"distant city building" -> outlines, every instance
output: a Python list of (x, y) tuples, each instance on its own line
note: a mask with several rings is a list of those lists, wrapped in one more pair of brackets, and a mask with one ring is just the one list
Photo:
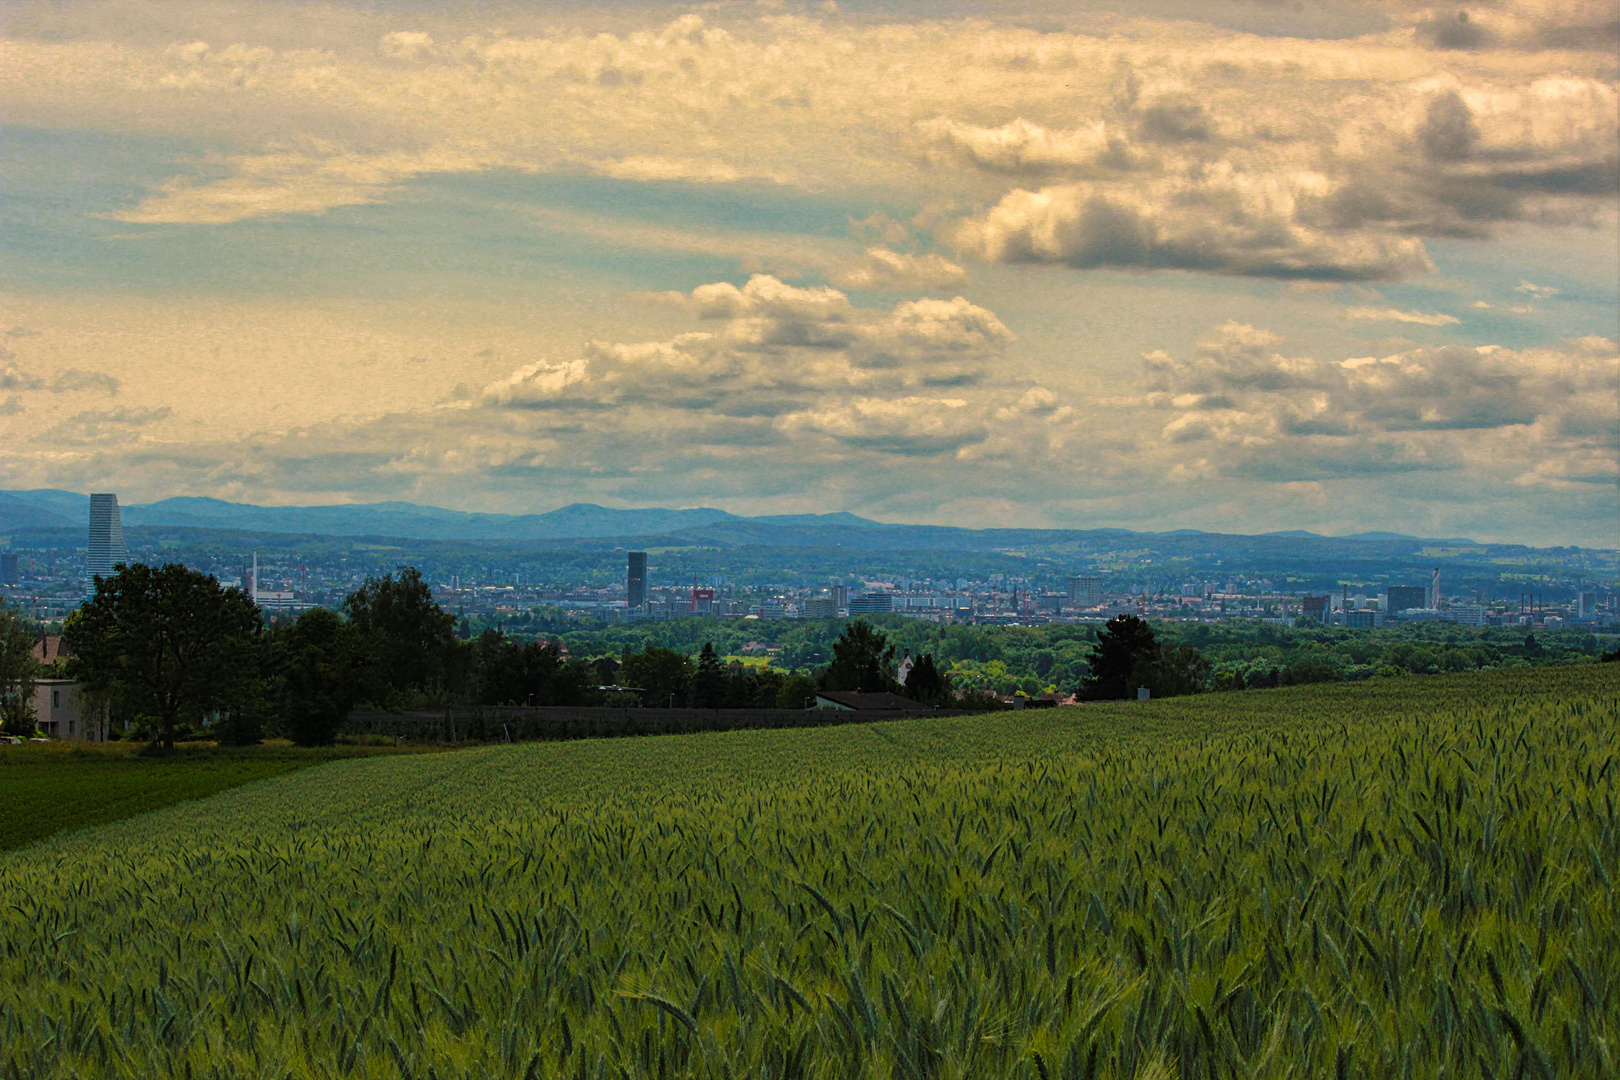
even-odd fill
[(1071, 602), (1075, 607), (1086, 608), (1097, 607), (1103, 603), (1102, 580), (1099, 576), (1081, 575), (1070, 578), (1068, 595)]
[(20, 580), (20, 575), (18, 555), (14, 553), (0, 553), (0, 584), (17, 584)]
[(121, 516), (116, 493), (92, 493), (90, 497), (89, 526), (86, 567), (86, 576), (92, 584), (95, 577), (111, 577), (114, 566), (129, 561), (121, 526)]
[(1447, 612), (1449, 620), (1465, 625), (1482, 626), (1487, 624), (1488, 613), (1483, 607), (1475, 605), (1464, 605), (1450, 608)]
[(870, 593), (849, 598), (847, 610), (850, 616), (867, 614), (888, 613), (894, 611), (892, 594), (886, 593)]
[(1330, 597), (1325, 595), (1322, 596), (1303, 596), (1300, 618), (1318, 622), (1325, 622), (1329, 611)]
[(1591, 591), (1583, 591), (1578, 594), (1577, 601), (1577, 613), (1580, 618), (1591, 619), (1597, 614), (1598, 606), (1598, 593)]
[(292, 591), (265, 590), (261, 586), (261, 581), (256, 552), (252, 556), (251, 571), (245, 576), (248, 583), (249, 596), (258, 607), (264, 610), (289, 610), (298, 606), (298, 595)]
[(631, 551), (628, 556), (626, 587), (627, 595), (627, 607), (631, 612), (639, 609), (646, 603), (646, 578), (647, 556), (645, 552)]
[(810, 597), (802, 606), (802, 613), (805, 618), (835, 618), (838, 614), (837, 603), (831, 595)]
[(1410, 609), (1428, 608), (1427, 590), (1421, 586), (1390, 586), (1387, 595), (1387, 612), (1394, 614)]
[(843, 585), (833, 585), (831, 589), (831, 595), (835, 611), (833, 615), (839, 615), (847, 611), (849, 606), (849, 598), (848, 587)]
[(1440, 568), (1434, 568), (1432, 575), (1427, 606), (1437, 610), (1442, 607), (1441, 582)]
[(1350, 628), (1371, 628), (1378, 624), (1376, 619), (1377, 613), (1370, 610), (1351, 609), (1345, 612), (1345, 625)]
[(706, 616), (713, 613), (715, 594), (714, 588), (702, 588), (694, 587), (691, 592), (690, 610), (692, 614)]

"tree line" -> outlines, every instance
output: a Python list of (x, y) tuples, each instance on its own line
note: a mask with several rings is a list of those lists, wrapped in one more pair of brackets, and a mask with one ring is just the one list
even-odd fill
[[(57, 673), (79, 680), (82, 702), (106, 715), (111, 733), (129, 732), (167, 745), (201, 730), (226, 743), (255, 743), (269, 733), (309, 745), (329, 742), (355, 708), (407, 709), (447, 705), (603, 705), (732, 709), (805, 708), (819, 691), (889, 691), (934, 706), (981, 710), (1002, 707), (1004, 689), (994, 694), (962, 674), (963, 660), (946, 661), (931, 651), (912, 650), (912, 665), (904, 685), (896, 677), (898, 643), (915, 634), (915, 627), (857, 621), (846, 624), (815, 666), (756, 667), (725, 661), (711, 639), (696, 653), (649, 643), (590, 656), (572, 655), (562, 639), (519, 640), (496, 629), (465, 641), (414, 567), (368, 579), (335, 610), (310, 608), (293, 620), (268, 620), (246, 593), (177, 563), (156, 567), (135, 564), (96, 580), (94, 594), (67, 620), (63, 634), (70, 657)], [(1224, 649), (1231, 629), (1201, 625), (1173, 629), (1183, 640), (1163, 640), (1140, 617), (1119, 616), (1102, 627), (1008, 628), (1007, 640), (1085, 649), (1063, 662), (1036, 648), (1034, 666), (1068, 663), (1085, 674), (1069, 685), (1084, 700), (1132, 699), (1143, 686), (1155, 697), (1334, 680), (1345, 676), (1324, 653), (1275, 654), (1240, 666), (1204, 654), (1187, 637)], [(36, 631), (13, 614), (0, 612), (0, 725), (9, 733), (31, 735)], [(1487, 664), (1493, 657), (1404, 640), (1376, 645), (1389, 673)], [(985, 627), (927, 627), (954, 656), (968, 649), (988, 665), (1009, 653)], [(1510, 649), (1532, 661), (1561, 654), (1529, 637), (1508, 646), (1473, 646), (1474, 651)], [(582, 655), (591, 645), (573, 642)]]
[[(711, 642), (695, 657), (657, 646), (587, 659), (569, 656), (560, 641), (517, 640), (495, 629), (467, 641), (456, 636), (456, 617), (442, 610), (416, 568), (367, 579), (336, 611), (311, 607), (292, 620), (268, 620), (245, 592), (177, 563), (154, 567), (134, 563), (96, 580), (94, 593), (64, 623), (65, 675), (78, 681), (83, 702), (105, 713), (111, 729), (171, 747), (178, 740), (202, 733), (228, 744), (250, 744), (272, 734), (312, 746), (332, 741), (347, 716), (357, 708), (405, 709), (457, 704), (803, 709), (823, 690), (891, 691), (931, 705), (959, 704), (930, 654), (915, 659), (905, 686), (895, 679), (895, 645), (864, 621), (853, 622), (834, 645), (832, 662), (810, 673), (724, 663)], [(22, 712), (33, 686), (14, 683), (0, 710), (23, 727)], [(27, 654), (35, 638), (24, 628), (0, 634), (0, 655)], [(972, 698), (967, 707), (1000, 703)]]

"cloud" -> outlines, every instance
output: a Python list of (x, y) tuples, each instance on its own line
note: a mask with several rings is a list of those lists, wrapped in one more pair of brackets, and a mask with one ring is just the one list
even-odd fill
[(1486, 237), (1496, 225), (1518, 221), (1585, 222), (1620, 186), (1613, 85), (1601, 79), (1564, 72), (1514, 83), (1480, 76), (1433, 75), (1394, 81), (1354, 96), (1325, 99), (1304, 79), (1297, 111), (1258, 101), (1204, 76), (1220, 89), (1203, 94), (1166, 75), (1149, 89), (1126, 63), (1109, 99), (1095, 101), (1090, 123), (1059, 129), (1022, 117), (992, 128), (937, 116), (917, 126), (932, 161), (1045, 181), (1005, 192), (990, 209), (959, 224), (952, 235), (961, 250), (992, 261), (1199, 270), (1241, 275), (1330, 280), (1391, 280), (1432, 269), (1421, 237)]
[(1476, 5), (1466, 8), (1435, 6), (1425, 0), (1387, 0), (1383, 5), (1397, 22), (1409, 28), (1423, 45), (1440, 50), (1475, 51), (1494, 49), (1526, 50), (1611, 48), (1620, 43), (1620, 21), (1608, 0), (1495, 0), (1487, 5)]
[(1538, 285), (1522, 279), (1514, 291), (1525, 292), (1537, 299), (1550, 299), (1561, 291), (1554, 287)]
[(701, 322), (717, 324), (713, 329), (686, 333), (669, 340), (638, 343), (591, 342), (580, 357), (564, 362), (535, 361), (484, 388), (482, 406), (561, 414), (626, 408), (679, 409), (761, 423), (795, 412), (805, 412), (826, 396), (864, 398), (870, 410), (882, 396), (913, 399), (920, 388), (973, 386), (991, 379), (998, 349), (1013, 339), (996, 315), (964, 299), (904, 301), (887, 311), (854, 308), (844, 293), (826, 286), (797, 288), (768, 275), (754, 275), (741, 288), (726, 281), (700, 286), (680, 300)]
[(90, 390), (116, 395), (120, 385), (119, 380), (108, 374), (73, 368), (62, 370), (49, 380), (24, 370), (13, 364), (7, 364), (0, 368), (0, 390), (11, 391), (47, 390), (56, 394)]
[[(1181, 360), (1159, 351), (1145, 358), (1156, 400), (1172, 414), (1161, 432), (1168, 443), (1221, 445), (1215, 456), (1229, 470), (1306, 479), (1396, 469), (1472, 468), (1517, 483), (1588, 483), (1595, 477), (1620, 478), (1620, 410), (1616, 403), (1616, 342), (1592, 336), (1528, 349), (1450, 346), (1332, 362), (1284, 354), (1279, 336), (1234, 321), (1203, 337), (1192, 359)], [(1582, 463), (1571, 472), (1548, 464), (1559, 461)]]
[(918, 134), (939, 151), (967, 165), (993, 172), (1012, 174), (1057, 175), (1085, 175), (1131, 168), (1131, 155), (1127, 140), (1119, 134), (1111, 136), (1106, 123), (1101, 120), (1075, 130), (1051, 130), (1021, 117), (992, 129), (937, 116), (918, 125)]
[(212, 164), (229, 170), (229, 176), (202, 182), (183, 176), (171, 180), (133, 207), (108, 215), (116, 220), (144, 224), (225, 224), (245, 220), (301, 214), (321, 214), (336, 207), (384, 202), (397, 191), (399, 183), (421, 174), (475, 171), (489, 163), (475, 153), (445, 148), (421, 153), (353, 154), (327, 147), (322, 150), (288, 151), (212, 159)]
[(895, 252), (883, 247), (867, 248), (864, 259), (859, 263), (841, 268), (832, 277), (832, 283), (842, 289), (895, 291), (961, 287), (967, 283), (967, 276), (963, 268), (936, 254), (913, 255)]
[(107, 373), (75, 369), (68, 369), (59, 373), (51, 382), (49, 388), (54, 393), (60, 393), (93, 390), (103, 392), (109, 395), (116, 395), (120, 386), (120, 381)]
[(1421, 242), (1415, 238), (1327, 231), (1300, 222), (1297, 205), (1320, 189), (1313, 176), (1299, 176), (1280, 183), (1273, 177), (1253, 177), (1217, 167), (1196, 178), (1145, 181), (1132, 187), (1079, 184), (1010, 192), (987, 214), (963, 223), (953, 235), (960, 249), (993, 262), (1060, 263), (1079, 268), (1107, 267), (1192, 270), (1251, 276), (1337, 280), (1390, 280), (1433, 268)]
[(975, 410), (969, 410), (966, 399), (911, 396), (900, 398), (856, 398), (848, 402), (784, 415), (776, 423), (785, 433), (816, 432), (847, 446), (895, 455), (929, 457), (953, 453), (970, 445), (983, 442), (989, 433), (983, 417)]
[[(1617, 169), (1612, 13), (1598, 0), (1568, 5), (1502, 0), (1460, 22), (1453, 11), (1396, 1), (1384, 5), (1396, 30), (1357, 38), (1258, 37), (1195, 22), (1136, 18), (1129, 34), (1056, 28), (1041, 33), (999, 22), (843, 20), (715, 8), (661, 23), (642, 11), (603, 17), (613, 32), (568, 32), (529, 15), (516, 30), (492, 31), (479, 20), (354, 11), (317, 26), (297, 4), (212, 14), (199, 41), (114, 15), (30, 9), (38, 34), (9, 42), (0, 109), (20, 124), (128, 128), (227, 149), (193, 162), (116, 218), (137, 223), (213, 224), (324, 211), (400, 198), (415, 176), (497, 170), (603, 175), (641, 183), (772, 183), (814, 193), (842, 189), (887, 205), (925, 205), (967, 253), (993, 260), (1335, 280), (1387, 279), (1429, 270), (1423, 237), (1484, 236), (1505, 222), (1586, 221), (1614, 199)], [(943, 287), (945, 266), (891, 275)], [(1469, 51), (1510, 46), (1527, 50), (1509, 63)], [(891, 272), (870, 264), (863, 272), (882, 282)]]
[(714, 184), (723, 184), (752, 179), (762, 179), (780, 183), (791, 182), (791, 175), (778, 171), (747, 172), (721, 160), (709, 158), (682, 158), (639, 155), (621, 158), (590, 161), (586, 163), (594, 171), (613, 178), (646, 182), (675, 181)]
[(169, 406), (145, 408), (126, 407), (110, 410), (87, 410), (62, 421), (46, 431), (44, 437), (47, 442), (54, 440), (68, 443), (115, 439), (135, 430), (155, 424), (170, 417), (173, 411)]
[[(715, 282), (679, 296), (694, 328), (656, 341), (592, 341), (569, 359), (530, 360), (477, 390), (428, 408), (308, 425), (280, 435), (260, 434), (233, 446), (187, 447), (130, 439), (77, 450), (79, 467), (121, 445), (125, 461), (153, 476), (189, 470), (211, 482), (258, 490), (344, 490), (399, 497), (447, 484), (469, 490), (491, 484), (556, 486), (646, 500), (791, 497), (844, 485), (898, 493), (931, 462), (948, 461), (1006, 483), (1025, 484), (1081, 437), (1075, 411), (1061, 393), (1034, 383), (1002, 354), (1014, 337), (996, 315), (964, 298), (911, 300), (880, 308), (859, 308), (836, 288), (792, 286), (765, 274), (741, 283)], [(109, 418), (86, 416), (82, 425), (100, 435)], [(947, 483), (944, 471), (928, 483)]]
[(1393, 321), (1430, 326), (1455, 325), (1461, 321), (1457, 318), (1443, 313), (1428, 313), (1387, 308), (1379, 308), (1361, 306), (1341, 309), (1340, 318), (1360, 320)]
[(44, 380), (11, 364), (0, 367), (0, 390), (31, 390), (43, 388), (45, 384)]

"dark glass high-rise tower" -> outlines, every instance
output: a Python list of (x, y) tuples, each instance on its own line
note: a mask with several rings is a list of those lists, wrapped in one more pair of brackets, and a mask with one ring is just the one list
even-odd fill
[(630, 551), (628, 555), (627, 578), (627, 609), (631, 611), (638, 610), (646, 601), (646, 576), (647, 556), (645, 552)]
[(128, 554), (122, 532), (120, 511), (116, 494), (108, 493), (91, 493), (90, 498), (89, 525), (86, 573), (91, 584), (96, 576), (107, 577), (112, 576), (114, 565), (128, 562)]

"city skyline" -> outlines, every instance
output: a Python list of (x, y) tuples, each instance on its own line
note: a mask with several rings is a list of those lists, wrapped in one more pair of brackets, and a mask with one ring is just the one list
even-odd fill
[(743, 516), (846, 511), (881, 521), (968, 526), (1360, 532), (1607, 547), (1616, 545), (1617, 169), (1612, 13), (1602, 1), (1502, 0), (1462, 13), (1399, 0), (1333, 0), (1307, 5), (914, 3), (521, 5), (22, 2), (3, 10), (0, 247), (0, 488), (120, 491), (128, 504), (195, 495), (276, 507), (400, 501), (474, 512), (531, 514), (571, 505), (713, 507)]

